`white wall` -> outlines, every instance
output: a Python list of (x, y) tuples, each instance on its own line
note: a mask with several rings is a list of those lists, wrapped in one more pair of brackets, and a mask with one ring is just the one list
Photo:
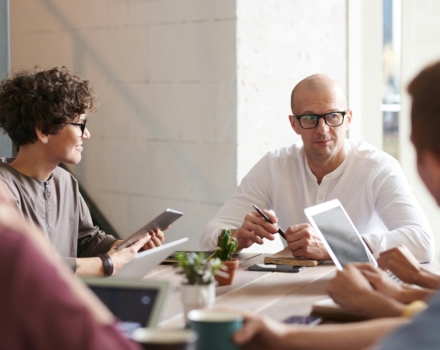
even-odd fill
[(312, 74), (321, 73), (331, 76), (346, 85), (347, 49), (346, 35), (347, 25), (346, 2), (338, 0), (237, 0), (237, 79), (238, 101), (238, 167), (237, 180), (239, 181), (258, 160), (270, 150), (289, 145), (300, 139), (291, 128), (288, 117), (291, 113), (290, 106), (290, 95), (293, 88), (300, 80)]
[(365, 141), (382, 150), (383, 138), (383, 124), (381, 108), (382, 98), (382, 45), (383, 37), (382, 0), (347, 0), (348, 25), (347, 34), (348, 48), (347, 52), (348, 58), (347, 73), (348, 83), (347, 91), (349, 108), (353, 110), (353, 119), (349, 134), (349, 138)]
[(197, 239), (204, 225), (214, 214), (236, 186), (236, 9), (234, 0), (202, 0), (114, 1), (13, 0), (11, 4), (11, 41), (13, 70), (39, 65), (48, 68), (58, 65), (65, 65), (90, 77), (102, 105), (97, 114), (90, 117), (88, 126), (93, 138), (86, 142), (82, 162), (72, 170), (113, 225), (123, 235), (129, 234), (167, 207), (184, 211), (185, 215), (167, 232), (168, 242), (184, 235), (192, 238), (187, 248), (198, 249)]
[(402, 102), (402, 107), (401, 118), (399, 121), (399, 133), (400, 141), (399, 146), (400, 154), (399, 156), (402, 167), (413, 189), (413, 192), (417, 198), (429, 219), (436, 241), (437, 261), (440, 256), (440, 217), (439, 209), (433, 198), (428, 192), (417, 173), (415, 152), (410, 140), (410, 116), (411, 102), (406, 90), (407, 85), (416, 74), (426, 65), (432, 62), (440, 59), (440, 47), (438, 44), (438, 35), (440, 32), (440, 2), (433, 0), (402, 0)]

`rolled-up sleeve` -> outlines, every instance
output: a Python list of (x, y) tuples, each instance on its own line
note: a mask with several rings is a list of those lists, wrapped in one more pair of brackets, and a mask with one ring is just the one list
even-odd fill
[(377, 213), (389, 231), (385, 233), (381, 232), (367, 233), (362, 235), (365, 240), (373, 252), (381, 252), (402, 244), (408, 247), (417, 259), (421, 262), (430, 262), (434, 255), (435, 245), (431, 229), (427, 218), (416, 199), (411, 193), (411, 189), (400, 167), (397, 162), (391, 162), (383, 167), (378, 173), (373, 182), (373, 197), (376, 202), (375, 204)]
[(79, 201), (80, 205), (79, 225), (78, 236), (78, 246), (77, 257), (91, 257), (96, 256), (99, 254), (107, 253), (116, 239), (111, 235), (107, 235), (104, 231), (100, 230), (98, 226), (94, 226), (92, 221), (90, 212), (82, 196)]

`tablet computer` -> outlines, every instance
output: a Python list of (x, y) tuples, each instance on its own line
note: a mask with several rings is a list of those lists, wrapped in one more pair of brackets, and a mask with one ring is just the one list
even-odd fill
[(161, 314), (164, 308), (165, 302), (171, 290), (169, 283), (161, 281), (142, 280), (138, 279), (98, 278), (81, 278), (88, 286), (118, 319), (118, 327), (128, 338), (134, 330), (141, 327), (153, 327), (157, 325)]
[(149, 234), (149, 231), (158, 229), (162, 230), (166, 228), (183, 215), (183, 213), (175, 210), (170, 209), (166, 209), (165, 211), (141, 228), (124, 241), (115, 249), (118, 250), (125, 248), (133, 244), (142, 238)]
[(138, 253), (135, 258), (122, 267), (115, 275), (109, 278), (117, 277), (115, 278), (123, 277), (138, 278), (142, 278), (151, 270), (161, 263), (168, 256), (177, 250), (182, 249), (182, 246), (188, 241), (187, 237), (168, 243), (164, 244), (153, 249), (149, 249), (145, 251)]
[(304, 209), (304, 211), (311, 224), (322, 238), (322, 241), (336, 266), (340, 271), (347, 263), (360, 262), (370, 262), (377, 267), (377, 262), (371, 253), (348, 215), (339, 200), (336, 199)]

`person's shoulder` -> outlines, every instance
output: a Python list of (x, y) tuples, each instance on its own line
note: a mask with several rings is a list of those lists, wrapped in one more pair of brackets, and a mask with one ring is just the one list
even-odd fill
[(9, 163), (15, 158), (0, 157), (0, 176), (4, 181), (8, 181), (10, 179), (15, 179), (16, 176), (9, 165)]
[(74, 175), (67, 170), (62, 167), (58, 166), (57, 166), (53, 172), (53, 176), (54, 180), (58, 182), (71, 183), (75, 185), (75, 187), (78, 182)]
[(297, 142), (287, 147), (283, 147), (275, 150), (269, 151), (266, 156), (271, 160), (279, 160), (287, 158), (299, 158), (303, 148), (303, 146), (302, 142)]
[(378, 164), (376, 165), (394, 164), (399, 165), (396, 159), (387, 153), (378, 149), (374, 146), (364, 141), (348, 140), (349, 144), (351, 148), (353, 157), (359, 161), (363, 161)]

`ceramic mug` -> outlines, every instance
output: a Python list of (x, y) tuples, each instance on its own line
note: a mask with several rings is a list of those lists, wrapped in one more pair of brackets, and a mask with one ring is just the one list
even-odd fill
[(243, 326), (243, 316), (229, 312), (201, 309), (199, 310), (193, 310), (188, 313), (189, 324), (190, 328), (196, 332), (198, 336), (198, 338), (196, 350), (240, 350), (239, 346), (233, 342), (232, 335)]
[(187, 329), (170, 329), (148, 328), (139, 328), (134, 331), (131, 336), (132, 339), (142, 346), (143, 350), (196, 350), (197, 335), (194, 331)]

